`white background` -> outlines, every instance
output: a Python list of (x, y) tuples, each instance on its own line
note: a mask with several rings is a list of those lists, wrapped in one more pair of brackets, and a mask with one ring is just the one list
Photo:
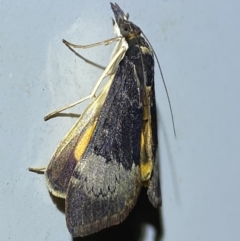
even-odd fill
[[(239, 109), (240, 99), (240, 51), (239, 4), (235, 1), (192, 1), (188, 0), (178, 1), (122, 1), (117, 2), (123, 10), (130, 13), (130, 19), (142, 29), (152, 44), (160, 61), (170, 96), (176, 125), (177, 139), (174, 138), (168, 104), (162, 82), (157, 67), (155, 76), (157, 105), (158, 109), (161, 165), (161, 180), (163, 203), (160, 213), (162, 230), (158, 240), (170, 241), (174, 240), (183, 241), (211, 241), (240, 240), (240, 161), (240, 113)], [(1, 135), (0, 158), (1, 169), (0, 176), (0, 240), (59, 240), (73, 240), (66, 228), (64, 214), (57, 209), (46, 188), (43, 176), (28, 172), (28, 166), (43, 166), (47, 164), (54, 150), (76, 119), (59, 117), (44, 123), (43, 118), (49, 112), (73, 102), (89, 94), (101, 71), (85, 63), (73, 55), (60, 41), (64, 38), (75, 43), (88, 44), (113, 37), (111, 18), (113, 15), (108, 1), (35, 1), (16, 1), (10, 0), (0, 2), (0, 131)], [(87, 58), (107, 66), (112, 47), (99, 47), (92, 49), (79, 51)], [(142, 240), (154, 240), (155, 228), (146, 222), (147, 226), (146, 232), (142, 231)], [(81, 113), (84, 105), (73, 108), (70, 112)]]

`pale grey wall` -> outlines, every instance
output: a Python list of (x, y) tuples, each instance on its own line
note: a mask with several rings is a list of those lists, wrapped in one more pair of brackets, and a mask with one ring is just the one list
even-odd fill
[[(176, 124), (177, 139), (174, 138), (167, 101), (158, 70), (156, 68), (156, 95), (159, 115), (160, 131), (161, 176), (163, 197), (162, 217), (164, 230), (161, 240), (168, 241), (176, 240), (181, 241), (212, 241), (239, 240), (240, 205), (240, 161), (240, 133), (239, 122), (240, 82), (239, 68), (240, 58), (239, 4), (235, 1), (122, 1), (117, 2), (125, 11), (130, 13), (130, 19), (142, 28), (153, 46), (161, 63), (171, 100)], [(1, 143), (0, 152), (1, 156), (0, 191), (0, 240), (72, 240), (66, 228), (64, 214), (57, 209), (46, 189), (43, 176), (27, 172), (28, 166), (41, 166), (46, 165), (58, 143), (76, 120), (69, 118), (56, 118), (44, 123), (43, 118), (48, 112), (72, 102), (88, 94), (101, 72), (76, 58), (61, 42), (62, 37), (77, 43), (87, 44), (113, 37), (111, 22), (112, 13), (108, 1), (20, 1), (2, 1), (0, 7), (0, 119)], [(87, 57), (100, 63), (107, 64), (112, 46), (80, 51)], [(149, 224), (144, 240), (151, 240), (154, 231)], [(82, 113), (83, 107), (78, 106), (72, 112)]]

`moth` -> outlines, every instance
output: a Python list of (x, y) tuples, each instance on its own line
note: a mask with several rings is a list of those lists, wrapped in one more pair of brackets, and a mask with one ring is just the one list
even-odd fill
[[(115, 17), (113, 21), (116, 38), (95, 44), (109, 44), (118, 40), (109, 63), (90, 95), (69, 107), (91, 97), (92, 101), (69, 132), (58, 146), (47, 167), (43, 168), (48, 189), (53, 195), (65, 199), (65, 211), (68, 230), (74, 237), (90, 235), (103, 229), (118, 224), (124, 220), (135, 205), (142, 186), (147, 187), (147, 194), (150, 201), (155, 208), (161, 206), (161, 195), (159, 175), (159, 164), (156, 158), (156, 152), (158, 143), (157, 132), (157, 121), (154, 79), (154, 53), (151, 46), (143, 36), (140, 27), (129, 21), (128, 17), (117, 4), (110, 3)], [(110, 79), (100, 93), (95, 94), (101, 82), (107, 75)], [(47, 115), (47, 119), (70, 106)], [(63, 41), (69, 47), (82, 47)], [(41, 168), (29, 168), (29, 170), (38, 172)]]

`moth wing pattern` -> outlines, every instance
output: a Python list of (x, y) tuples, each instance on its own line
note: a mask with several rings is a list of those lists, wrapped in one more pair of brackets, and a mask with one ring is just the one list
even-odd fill
[(119, 223), (124, 220), (136, 202), (142, 185), (139, 167), (140, 152), (139, 151), (143, 112), (141, 102), (139, 85), (134, 75), (134, 66), (125, 55), (120, 63), (102, 110), (92, 137), (84, 154), (81, 159), (77, 164), (73, 173), (68, 187), (66, 201), (66, 217), (67, 223), (70, 233), (74, 236), (84, 236), (98, 231), (102, 229)]
[(90, 103), (90, 104), (79, 118), (75, 125), (71, 129), (69, 132), (60, 143), (53, 155), (49, 163), (45, 172), (45, 176), (48, 189), (53, 195), (62, 198), (66, 198), (67, 192), (67, 188), (71, 177), (75, 167), (80, 158), (81, 154), (77, 154), (78, 158), (76, 158), (76, 146), (83, 147), (79, 151), (83, 154), (84, 148), (88, 143), (86, 140), (91, 133), (92, 132), (92, 128), (97, 121), (104, 102), (110, 86), (113, 76), (109, 80), (108, 84), (104, 88), (99, 94), (95, 100)]

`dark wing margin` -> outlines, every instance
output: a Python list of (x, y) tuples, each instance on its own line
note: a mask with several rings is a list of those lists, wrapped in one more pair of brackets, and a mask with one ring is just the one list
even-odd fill
[(151, 178), (149, 182), (148, 187), (147, 193), (149, 200), (155, 208), (157, 208), (162, 205), (161, 190), (160, 184), (159, 169), (159, 162), (156, 158), (154, 164)]
[(137, 200), (142, 185), (139, 167), (140, 145), (140, 139), (143, 113), (140, 101), (140, 94), (139, 85), (134, 76), (134, 66), (126, 56), (120, 63), (107, 97), (91, 140), (83, 156), (77, 165), (73, 173), (68, 187), (66, 201), (66, 216), (68, 229), (73, 236), (85, 236), (119, 223), (123, 221), (134, 206)]
[[(150, 111), (151, 121), (152, 137), (152, 141), (153, 161), (154, 161), (152, 174), (150, 179), (149, 182), (148, 190), (147, 192), (149, 200), (155, 208), (156, 208), (162, 205), (161, 189), (160, 184), (160, 178), (159, 171), (160, 173), (159, 166), (159, 157), (156, 155), (158, 143), (158, 139), (157, 116), (155, 96), (155, 95), (154, 74), (152, 77), (152, 81), (149, 81), (146, 85), (151, 86), (150, 103)], [(152, 63), (151, 68), (149, 67), (150, 70), (152, 67), (152, 72), (154, 67), (154, 63), (153, 65)], [(149, 76), (149, 74), (146, 75)]]
[(141, 184), (139, 176), (139, 167), (133, 164), (131, 169), (127, 171), (122, 165), (113, 160), (107, 163), (105, 159), (99, 155), (91, 154), (86, 157), (86, 160), (81, 160), (77, 167), (77, 172), (74, 171), (67, 194), (66, 211), (67, 224), (70, 232), (74, 236), (85, 236), (93, 233), (110, 226), (117, 225), (125, 219), (135, 204), (140, 190)]

